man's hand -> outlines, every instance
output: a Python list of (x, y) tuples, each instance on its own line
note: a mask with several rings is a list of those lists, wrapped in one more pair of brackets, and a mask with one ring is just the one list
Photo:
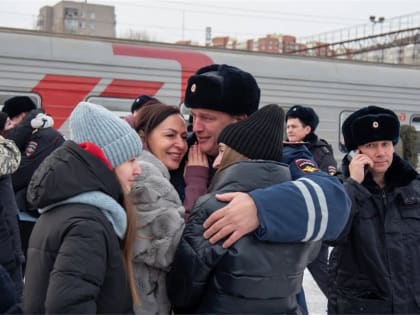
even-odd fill
[(246, 193), (235, 192), (233, 193), (217, 194), (216, 199), (223, 202), (229, 202), (226, 206), (214, 212), (204, 223), (204, 227), (206, 230), (203, 236), (213, 244), (226, 237), (229, 236), (227, 240), (223, 244), (223, 248), (228, 248), (243, 236), (257, 229), (259, 225), (256, 206), (252, 198)]

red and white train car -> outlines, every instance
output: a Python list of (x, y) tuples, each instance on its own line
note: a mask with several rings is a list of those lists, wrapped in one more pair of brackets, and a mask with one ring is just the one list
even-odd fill
[(8, 98), (14, 95), (29, 95), (54, 118), (57, 127), (67, 134), (66, 121), (75, 105), (82, 100), (97, 102), (122, 115), (128, 112), (133, 99), (142, 93), (152, 95), (169, 104), (179, 105), (182, 101), (188, 77), (202, 66), (214, 63), (224, 63), (236, 66), (252, 73), (255, 77), (262, 91), (261, 106), (271, 103), (276, 103), (286, 108), (296, 104), (312, 106), (321, 117), (317, 133), (333, 145), (335, 152), (339, 154), (340, 127), (343, 120), (354, 110), (364, 105), (376, 105), (390, 108), (398, 114), (402, 124), (414, 125), (420, 132), (420, 68), (413, 66), (385, 65), (330, 59), (267, 54), (254, 52), (227, 50), (117, 39), (46, 33), (36, 31), (0, 28), (0, 105)]

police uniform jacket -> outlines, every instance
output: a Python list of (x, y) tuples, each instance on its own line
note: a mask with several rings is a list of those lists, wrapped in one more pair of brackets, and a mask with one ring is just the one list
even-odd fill
[(416, 171), (405, 161), (394, 154), (393, 162), (385, 175), (386, 186), (382, 190), (372, 179), (369, 172), (361, 184), (348, 178), (344, 181), (345, 188), (352, 200), (351, 217), (333, 252), (332, 258), (333, 268), (331, 275), (333, 287), (330, 292), (329, 309), (329, 314), (420, 314), (420, 271), (419, 267), (420, 255), (420, 180)]

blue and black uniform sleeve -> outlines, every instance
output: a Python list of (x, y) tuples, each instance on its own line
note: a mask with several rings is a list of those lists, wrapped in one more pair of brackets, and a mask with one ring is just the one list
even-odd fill
[(335, 177), (318, 170), (316, 164), (312, 161), (309, 151), (295, 147), (291, 148), (285, 147), (284, 154), (284, 162), (288, 163), (293, 177), (295, 180), (278, 184), (267, 188), (254, 190), (250, 194), (257, 207), (260, 226), (254, 234), (261, 240), (277, 242), (300, 242), (320, 240), (333, 240), (338, 237), (346, 225), (350, 212), (351, 202), (341, 182)]

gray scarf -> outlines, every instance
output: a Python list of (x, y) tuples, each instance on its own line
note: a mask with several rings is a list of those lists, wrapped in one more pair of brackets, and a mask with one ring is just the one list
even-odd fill
[(79, 203), (91, 205), (99, 209), (105, 216), (112, 225), (115, 232), (120, 239), (123, 239), (127, 228), (127, 218), (125, 210), (121, 206), (117, 201), (108, 195), (102, 192), (98, 191), (93, 191), (89, 192), (86, 192), (51, 205), (39, 210), (39, 213), (44, 213), (59, 205), (74, 203)]

